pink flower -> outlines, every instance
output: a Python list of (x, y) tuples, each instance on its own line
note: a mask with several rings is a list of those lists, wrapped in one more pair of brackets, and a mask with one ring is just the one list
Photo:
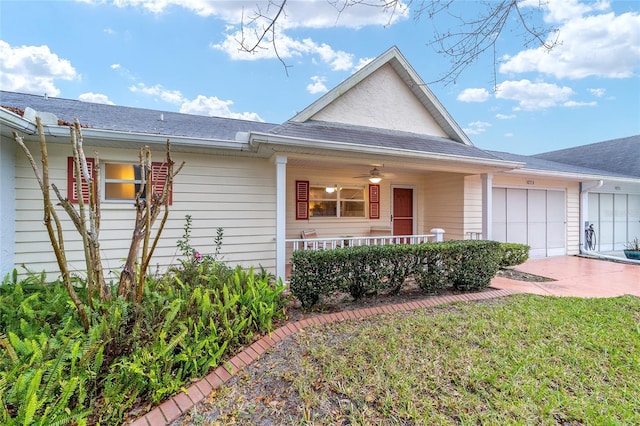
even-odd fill
[(194, 253), (193, 254), (195, 259), (199, 261), (200, 260), (202, 256), (201, 255), (198, 251), (194, 251)]

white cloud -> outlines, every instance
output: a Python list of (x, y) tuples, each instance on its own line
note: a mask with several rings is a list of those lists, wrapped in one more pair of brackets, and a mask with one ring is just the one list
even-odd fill
[(586, 2), (582, 2), (579, 0), (551, 0), (544, 2), (537, 0), (521, 0), (519, 6), (522, 7), (536, 7), (543, 8), (545, 12), (544, 17), (545, 22), (550, 23), (560, 23), (568, 21), (576, 17), (579, 17), (589, 13), (610, 10), (610, 2), (607, 0), (602, 0)]
[[(324, 43), (319, 44), (308, 38), (301, 40), (295, 40), (283, 34), (278, 35), (277, 48), (277, 53), (273, 48), (259, 49), (253, 52), (246, 52), (239, 49), (238, 40), (243, 36), (239, 33), (225, 35), (224, 41), (220, 43), (212, 43), (209, 47), (226, 53), (232, 60), (248, 60), (271, 59), (280, 58), (284, 60), (307, 55), (319, 59), (322, 63), (326, 64), (334, 71), (351, 71), (355, 69), (353, 55), (340, 50), (336, 51), (330, 46)], [(360, 61), (357, 66), (362, 66)]]
[[(609, 9), (609, 3), (604, 1), (589, 3), (582, 3), (575, 0), (563, 0), (544, 3), (547, 11), (545, 18), (548, 22), (559, 24), (559, 43), (549, 53), (541, 48), (524, 50), (513, 56), (504, 56), (504, 62), (500, 67), (500, 73), (514, 73), (539, 72), (559, 78), (579, 79), (592, 76), (608, 78), (628, 78), (633, 76), (637, 69), (640, 61), (640, 13), (630, 12), (617, 15), (613, 12), (601, 13)], [(556, 35), (552, 33), (551, 38), (555, 39)]]
[[(385, 2), (353, 2), (347, 7), (342, 7), (346, 2), (340, 1), (336, 2), (324, 0), (298, 0), (288, 2), (278, 21), (281, 28), (330, 28), (337, 27), (360, 28), (370, 25), (389, 25), (409, 17), (409, 11), (407, 5), (400, 0), (395, 8), (384, 7)], [(201, 16), (212, 16), (234, 25), (240, 24), (244, 16), (245, 21), (249, 21), (258, 11), (263, 15), (273, 18), (278, 11), (278, 3), (267, 0), (241, 1), (182, 0), (114, 0), (113, 4), (119, 7), (142, 7), (154, 13), (162, 13), (166, 9), (172, 6), (178, 6), (193, 12)], [(101, 3), (105, 0), (83, 0), (87, 2)], [(265, 20), (258, 20), (255, 25), (262, 26)]]
[(59, 58), (56, 54), (51, 52), (48, 46), (17, 46), (13, 47), (4, 41), (0, 39), (0, 86), (4, 90), (37, 94), (47, 94), (51, 96), (58, 96), (60, 91), (55, 84), (55, 80), (72, 80), (80, 78), (75, 69), (68, 60)]
[(563, 104), (563, 106), (568, 107), (583, 107), (587, 106), (588, 107), (597, 105), (597, 102), (593, 101), (589, 102), (588, 102), (568, 101)]
[(594, 96), (599, 97), (599, 98), (604, 96), (606, 92), (606, 89), (604, 88), (589, 88), (588, 91)]
[(96, 103), (111, 105), (115, 105), (115, 103), (110, 100), (107, 95), (89, 92), (79, 95), (78, 99), (82, 101)]
[(172, 104), (180, 106), (180, 113), (199, 115), (212, 116), (257, 121), (264, 121), (257, 113), (249, 112), (243, 112), (239, 113), (231, 111), (230, 106), (234, 104), (232, 100), (221, 100), (216, 97), (209, 97), (202, 95), (198, 95), (195, 99), (190, 100), (184, 96), (180, 91), (166, 89), (162, 85), (148, 86), (143, 83), (139, 83), (129, 87), (130, 92), (151, 96), (159, 100)]
[(499, 119), (504, 120), (515, 119), (516, 117), (516, 115), (514, 114), (507, 115), (498, 113), (497, 115), (496, 113), (496, 118)]
[(318, 76), (312, 76), (311, 79), (312, 81), (306, 88), (309, 93), (312, 94), (324, 93), (328, 91), (328, 89), (324, 83), (326, 82), (326, 78)]
[[(211, 43), (211, 47), (226, 53), (232, 60), (251, 60), (280, 58), (284, 60), (296, 57), (311, 56), (330, 66), (333, 71), (356, 71), (363, 66), (363, 58), (354, 62), (354, 54), (334, 49), (326, 43), (315, 42), (311, 39), (293, 39), (286, 32), (293, 29), (304, 29), (345, 28), (356, 29), (368, 26), (387, 26), (409, 18), (409, 7), (402, 1), (397, 2), (394, 7), (390, 7), (383, 1), (364, 2), (356, 1), (300, 0), (287, 2), (283, 13), (278, 16), (278, 20), (274, 28), (276, 40), (277, 53), (272, 44), (272, 34), (267, 32), (261, 43), (261, 47), (250, 53), (242, 51), (238, 41), (242, 39), (245, 46), (253, 46), (271, 22), (266, 18), (252, 19), (258, 10), (262, 16), (272, 18), (276, 16), (279, 2), (270, 0), (238, 1), (186, 0), (114, 0), (113, 4), (119, 7), (139, 7), (155, 13), (161, 13), (172, 6), (181, 7), (199, 15), (215, 17), (227, 23), (222, 41)], [(101, 3), (105, 0), (84, 0)]]
[(508, 132), (503, 135), (503, 136), (507, 138), (512, 138), (514, 135), (514, 133), (510, 132)]
[(376, 58), (361, 58), (357, 61), (359, 62), (354, 66), (353, 71), (354, 72), (358, 71), (364, 67)]
[(121, 65), (119, 64), (113, 64), (109, 67), (112, 69), (116, 70), (121, 68)]
[(490, 94), (486, 89), (482, 88), (469, 88), (464, 90), (457, 96), (457, 100), (464, 102), (484, 102), (488, 100), (490, 96)]
[(225, 101), (221, 100), (216, 97), (208, 97), (200, 95), (193, 100), (183, 102), (180, 108), (180, 113), (222, 117), (255, 121), (265, 121), (256, 113), (247, 112), (239, 113), (232, 112), (229, 107), (234, 103), (229, 100)]
[(475, 135), (480, 134), (485, 132), (488, 127), (491, 127), (491, 123), (480, 121), (476, 121), (468, 124), (468, 127), (464, 128), (463, 129), (464, 132), (469, 135)]
[(565, 86), (561, 87), (557, 85), (548, 83), (534, 83), (526, 79), (518, 81), (506, 81), (499, 84), (496, 93), (496, 98), (501, 99), (514, 100), (519, 102), (519, 109), (531, 111), (544, 109), (556, 106), (565, 102), (575, 93), (571, 88)]

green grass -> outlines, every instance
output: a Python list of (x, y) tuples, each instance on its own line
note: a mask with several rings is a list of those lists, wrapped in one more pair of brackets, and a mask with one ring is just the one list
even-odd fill
[(297, 335), (301, 355), (295, 360), (298, 371), (291, 380), (306, 418), (290, 419), (285, 423), (336, 424), (336, 418), (351, 424), (466, 424), (621, 425), (640, 424), (640, 298), (628, 296), (609, 299), (556, 298), (520, 295), (482, 303), (458, 304), (431, 310), (380, 316), (310, 329)]

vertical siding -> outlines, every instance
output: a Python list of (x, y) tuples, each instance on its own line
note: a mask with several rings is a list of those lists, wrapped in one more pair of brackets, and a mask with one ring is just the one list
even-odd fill
[[(173, 157), (177, 164), (185, 160), (185, 166), (174, 182), (173, 204), (152, 264), (161, 270), (180, 261), (176, 242), (183, 237), (186, 214), (192, 216), (191, 245), (204, 254), (213, 253), (216, 229), (222, 226), (224, 233), (221, 255), (223, 259), (233, 265), (240, 264), (246, 267), (260, 265), (275, 271), (275, 166), (268, 160), (251, 159), (221, 156), (187, 154), (174, 152)], [(22, 152), (16, 154), (16, 264), (26, 264), (31, 270), (56, 273), (58, 269), (42, 219), (42, 206), (41, 195), (31, 169)], [(118, 271), (128, 251), (135, 213), (131, 203), (116, 203), (103, 201), (102, 205), (101, 246), (105, 268)], [(81, 241), (64, 212), (59, 209), (58, 214), (63, 224), (66, 249), (72, 270), (85, 271)], [(56, 184), (66, 194), (66, 159), (71, 149), (65, 145), (49, 144), (51, 182)], [(137, 162), (138, 150), (120, 150), (99, 148), (101, 162)], [(164, 158), (163, 149), (154, 149), (154, 159)]]

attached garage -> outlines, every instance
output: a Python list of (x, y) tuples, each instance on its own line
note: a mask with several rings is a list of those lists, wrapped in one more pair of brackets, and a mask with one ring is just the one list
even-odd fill
[(529, 244), (531, 257), (561, 256), (567, 253), (566, 240), (566, 196), (564, 190), (511, 188), (494, 187), (492, 191), (492, 223), (493, 239), (499, 241)]
[(633, 194), (595, 193), (589, 193), (588, 204), (588, 220), (594, 227), (596, 238), (595, 251), (604, 252), (619, 251), (624, 249), (626, 244), (634, 238), (640, 236), (640, 195)]

